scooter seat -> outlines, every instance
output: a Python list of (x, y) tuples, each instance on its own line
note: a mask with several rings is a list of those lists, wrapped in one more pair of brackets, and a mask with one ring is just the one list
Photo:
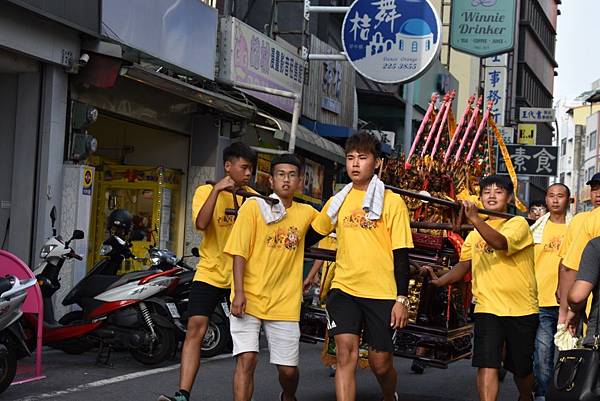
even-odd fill
[(106, 290), (109, 290), (121, 286), (130, 282), (139, 280), (145, 277), (156, 273), (156, 270), (147, 270), (143, 271), (136, 271), (127, 273), (122, 276), (115, 282), (109, 286)]

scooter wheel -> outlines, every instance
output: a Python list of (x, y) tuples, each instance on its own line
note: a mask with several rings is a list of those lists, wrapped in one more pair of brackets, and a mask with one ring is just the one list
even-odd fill
[(157, 325), (155, 327), (155, 333), (157, 334), (157, 338), (153, 345), (151, 352), (148, 347), (142, 347), (130, 350), (132, 357), (139, 362), (146, 365), (154, 365), (164, 361), (174, 354), (177, 344), (176, 336), (174, 330)]
[(201, 356), (204, 358), (210, 358), (223, 353), (228, 343), (229, 334), (227, 325), (215, 323), (210, 320), (202, 343)]
[(419, 374), (423, 374), (427, 365), (422, 362), (417, 360), (413, 360), (411, 366), (411, 371), (414, 373)]
[(0, 357), (0, 393), (4, 392), (10, 385), (15, 377), (17, 364), (17, 359), (14, 351), (8, 346), (7, 352), (4, 357)]

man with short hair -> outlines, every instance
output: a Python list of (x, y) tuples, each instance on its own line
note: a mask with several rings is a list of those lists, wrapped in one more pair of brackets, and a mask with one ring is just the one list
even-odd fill
[(537, 220), (543, 216), (548, 212), (548, 209), (546, 204), (545, 201), (541, 200), (533, 200), (532, 202), (531, 200), (528, 210), (528, 218), (532, 220)]
[(558, 283), (558, 268), (560, 261), (559, 250), (567, 229), (567, 212), (569, 204), (570, 192), (568, 187), (560, 183), (556, 183), (549, 186), (546, 192), (545, 202), (549, 211), (535, 222), (531, 227), (534, 242), (535, 262), (535, 270), (538, 290), (539, 312), (539, 324), (536, 336), (536, 343), (534, 357), (534, 375), (536, 380), (535, 391), (535, 401), (543, 401), (554, 370), (554, 356), (555, 352), (554, 337), (557, 331), (559, 307), (554, 293)]
[(311, 226), (319, 235), (327, 235), (335, 230), (338, 242), (335, 272), (326, 304), (328, 327), (335, 340), (337, 364), (335, 379), (337, 401), (354, 401), (356, 397), (356, 370), (359, 353), (359, 341), (364, 328), (364, 337), (369, 346), (368, 357), (370, 366), (380, 385), (384, 401), (398, 400), (396, 389), (397, 376), (393, 363), (393, 331), (407, 325), (409, 301), (407, 297), (409, 276), (408, 249), (413, 247), (408, 209), (400, 196), (387, 189), (374, 173), (381, 163), (381, 144), (377, 138), (364, 131), (350, 137), (346, 144), (346, 171), (352, 182), (328, 201)]
[[(222, 252), (234, 224), (234, 216), (228, 215), (225, 210), (234, 208), (233, 195), (225, 190), (239, 188), (251, 191), (247, 186), (256, 160), (256, 154), (247, 144), (236, 142), (224, 149), (223, 158), (226, 176), (214, 185), (202, 185), (197, 188), (192, 203), (192, 214), (196, 229), (202, 232), (204, 236), (200, 246), (200, 257), (190, 292), (187, 331), (181, 355), (181, 360), (179, 390), (172, 396), (161, 395), (157, 401), (189, 401), (192, 387), (199, 368), (202, 343), (208, 327), (210, 317), (218, 304), (229, 297), (231, 281), (232, 258)], [(238, 196), (238, 202), (242, 203), (242, 198)]]
[[(469, 233), (461, 249), (460, 260), (448, 273), (439, 278), (430, 270), (433, 285), (444, 286), (460, 281), (470, 270), (473, 278), (473, 295), (476, 300), (474, 319), (474, 343), (472, 365), (477, 368), (477, 387), (481, 401), (496, 401), (499, 389), (499, 369), (503, 366), (513, 373), (519, 392), (519, 401), (531, 401), (534, 386), (533, 373), (533, 358), (537, 328), (539, 322), (536, 277), (535, 278), (533, 239), (527, 221), (521, 215), (508, 219), (491, 216), (485, 221), (479, 216), (477, 206), (470, 201), (461, 201), (464, 213), (475, 229)], [(481, 200), (485, 209), (506, 213), (509, 202), (513, 199), (514, 188), (511, 182), (502, 176), (489, 176), (482, 179), (480, 184)]]
[(276, 156), (271, 162), (271, 172), (270, 183), (275, 194), (270, 195), (280, 203), (272, 206), (261, 199), (250, 198), (240, 208), (237, 219), (224, 250), (233, 257), (233, 288), (230, 326), (236, 360), (233, 382), (234, 401), (250, 401), (254, 388), (254, 373), (257, 362), (260, 328), (264, 329), (268, 343), (271, 363), (276, 365), (282, 390), (279, 401), (294, 401), (299, 378), (298, 366), (300, 330), (299, 326), (302, 292), (303, 258), (307, 232), (317, 211), (309, 205), (293, 202), (294, 193), (301, 188), (301, 164), (297, 157), (291, 154)]
[(572, 328), (577, 325), (579, 316), (568, 310), (568, 305), (567, 296), (576, 279), (577, 272), (579, 268), (582, 254), (587, 242), (593, 238), (600, 235), (600, 197), (600, 173), (596, 173), (592, 177), (586, 184), (590, 186), (590, 194), (593, 210), (579, 213), (575, 215), (569, 225), (559, 252), (561, 259), (559, 271), (559, 283), (557, 292), (560, 304), (558, 324), (566, 324)]

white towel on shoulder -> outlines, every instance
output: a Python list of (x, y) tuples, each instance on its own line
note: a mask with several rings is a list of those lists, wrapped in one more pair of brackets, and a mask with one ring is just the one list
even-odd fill
[[(367, 189), (362, 205), (363, 210), (366, 212), (366, 218), (370, 220), (379, 220), (382, 214), (384, 201), (385, 186), (383, 182), (379, 179), (377, 175), (374, 175), (371, 180)], [(354, 184), (349, 183), (333, 197), (328, 209), (326, 212), (330, 219), (332, 224), (336, 224), (339, 211), (348, 194), (349, 194)]]
[[(542, 242), (543, 234), (546, 224), (550, 218), (550, 212), (548, 212), (538, 219), (530, 228), (533, 238), (534, 244), (539, 244)], [(570, 212), (567, 212), (566, 217), (566, 225), (570, 224), (573, 216)]]
[(281, 199), (274, 193), (268, 196), (271, 198), (276, 199), (280, 202), (272, 205), (265, 200), (261, 198), (257, 197), (250, 197), (249, 200), (253, 200), (257, 202), (258, 206), (264, 221), (267, 225), (281, 221), (286, 215), (286, 209)]

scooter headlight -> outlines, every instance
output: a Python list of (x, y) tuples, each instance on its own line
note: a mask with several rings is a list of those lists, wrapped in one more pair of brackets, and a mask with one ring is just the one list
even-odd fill
[(58, 246), (56, 245), (44, 245), (40, 253), (40, 257), (43, 259), (47, 258), (47, 256)]
[(112, 250), (113, 249), (111, 245), (107, 244), (103, 244), (100, 249), (100, 252), (99, 252), (101, 256), (105, 256), (109, 254)]

